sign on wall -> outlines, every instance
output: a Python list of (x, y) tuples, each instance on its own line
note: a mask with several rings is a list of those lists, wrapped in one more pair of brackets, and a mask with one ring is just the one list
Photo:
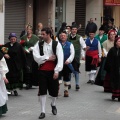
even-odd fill
[(3, 0), (0, 0), (0, 13), (4, 12), (3, 11)]
[(104, 5), (111, 6), (120, 6), (120, 0), (104, 0)]

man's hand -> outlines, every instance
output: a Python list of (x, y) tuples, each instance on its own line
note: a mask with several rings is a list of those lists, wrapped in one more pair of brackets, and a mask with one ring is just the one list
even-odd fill
[(58, 78), (59, 74), (60, 73), (54, 73), (53, 78), (55, 80)]
[(66, 60), (65, 63), (67, 65), (70, 63)]
[(3, 79), (6, 84), (9, 83), (8, 79), (5, 77), (3, 77)]
[(33, 50), (30, 48), (32, 47), (28, 48), (28, 50), (29, 52)]
[(88, 46), (86, 46), (86, 51), (90, 49), (90, 47)]
[(47, 61), (55, 61), (56, 57), (57, 56), (53, 55), (52, 56), (51, 55)]
[(7, 59), (9, 59), (11, 57), (7, 54), (6, 54), (3, 56)]
[(101, 62), (101, 58), (99, 58), (98, 62), (100, 63)]
[(83, 57), (80, 59), (85, 60), (85, 57)]

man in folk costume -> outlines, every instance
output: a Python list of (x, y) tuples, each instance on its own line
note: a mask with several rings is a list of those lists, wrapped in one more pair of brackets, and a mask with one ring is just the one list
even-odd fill
[(8, 81), (6, 78), (6, 73), (8, 72), (8, 68), (5, 60), (2, 53), (0, 51), (0, 117), (3, 113), (4, 115), (7, 111), (7, 107), (6, 103), (8, 99), (7, 92), (5, 84), (6, 83), (7, 85)]
[(86, 83), (89, 83), (94, 84), (96, 72), (97, 70), (98, 63), (101, 62), (101, 46), (99, 40), (95, 38), (95, 34), (92, 30), (89, 34), (90, 37), (86, 39), (86, 47), (87, 45), (86, 52), (85, 69), (87, 72), (89, 76), (89, 81)]
[(94, 37), (96, 38), (100, 41), (101, 47), (102, 48), (103, 48), (102, 44), (106, 39), (107, 41), (107, 35), (103, 33), (105, 33), (105, 30), (103, 24), (99, 29), (99, 34)]
[(74, 47), (72, 43), (67, 41), (67, 33), (65, 32), (61, 32), (60, 37), (60, 42), (62, 46), (64, 55), (64, 62), (63, 71), (62, 69), (61, 73), (63, 77), (64, 83), (64, 97), (69, 97), (68, 88), (68, 87), (70, 84), (70, 80), (69, 75), (72, 71), (71, 70), (69, 67), (69, 66), (73, 65), (71, 64), (74, 58), (75, 50), (74, 52)]
[(39, 72), (38, 70), (39, 78), (39, 92), (38, 94), (40, 99), (41, 109), (41, 113), (39, 117), (39, 119), (41, 119), (45, 118), (45, 107), (47, 91), (48, 90), (50, 96), (52, 96), (52, 100), (51, 105), (52, 109), (52, 113), (55, 115), (57, 114), (56, 101), (56, 97), (58, 96), (59, 84), (58, 78), (59, 74), (63, 67), (63, 52), (62, 47), (60, 43), (51, 39), (51, 29), (47, 27), (46, 27), (41, 30), (41, 33), (43, 41), (41, 42), (39, 42), (34, 46), (33, 51), (34, 60), (38, 63), (39, 67)]
[[(81, 51), (84, 50), (85, 50), (86, 46), (85, 42), (81, 36), (77, 34), (77, 26), (75, 25), (74, 24), (71, 28), (71, 33), (72, 34), (68, 35), (68, 41), (72, 43), (74, 47), (75, 51), (75, 56), (73, 61), (72, 64), (75, 70), (76, 72), (77, 70), (77, 75), (76, 73), (75, 78), (76, 90), (79, 90), (80, 89), (79, 84), (79, 78), (80, 80), (79, 75), (79, 71), (80, 63), (81, 53), (85, 53)], [(84, 55), (81, 56), (84, 57)]]

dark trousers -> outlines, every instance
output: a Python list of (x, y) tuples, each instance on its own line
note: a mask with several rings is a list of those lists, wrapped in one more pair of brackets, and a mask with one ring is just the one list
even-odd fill
[(66, 64), (65, 66), (64, 64), (63, 69), (60, 73), (59, 76), (59, 81), (63, 75), (63, 81), (66, 82), (70, 82), (70, 78), (69, 75), (71, 72), (71, 71)]
[(59, 84), (58, 79), (53, 79), (54, 71), (46, 71), (40, 70), (38, 71), (39, 83), (39, 93), (37, 94), (42, 95), (46, 95), (47, 93), (47, 89), (49, 93), (49, 95), (51, 95), (53, 97), (57, 97), (58, 95)]

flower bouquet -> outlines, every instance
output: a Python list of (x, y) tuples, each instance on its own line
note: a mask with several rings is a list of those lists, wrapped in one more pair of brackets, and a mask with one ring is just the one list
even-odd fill
[(25, 45), (24, 42), (25, 44), (25, 40), (20, 40), (20, 42), (19, 43), (23, 46), (26, 53), (30, 53), (28, 49)]
[(8, 54), (8, 48), (7, 47), (3, 47), (2, 46), (1, 51), (6, 54), (7, 52)]
[(25, 41), (26, 40), (20, 40), (20, 44), (23, 45), (24, 45)]

